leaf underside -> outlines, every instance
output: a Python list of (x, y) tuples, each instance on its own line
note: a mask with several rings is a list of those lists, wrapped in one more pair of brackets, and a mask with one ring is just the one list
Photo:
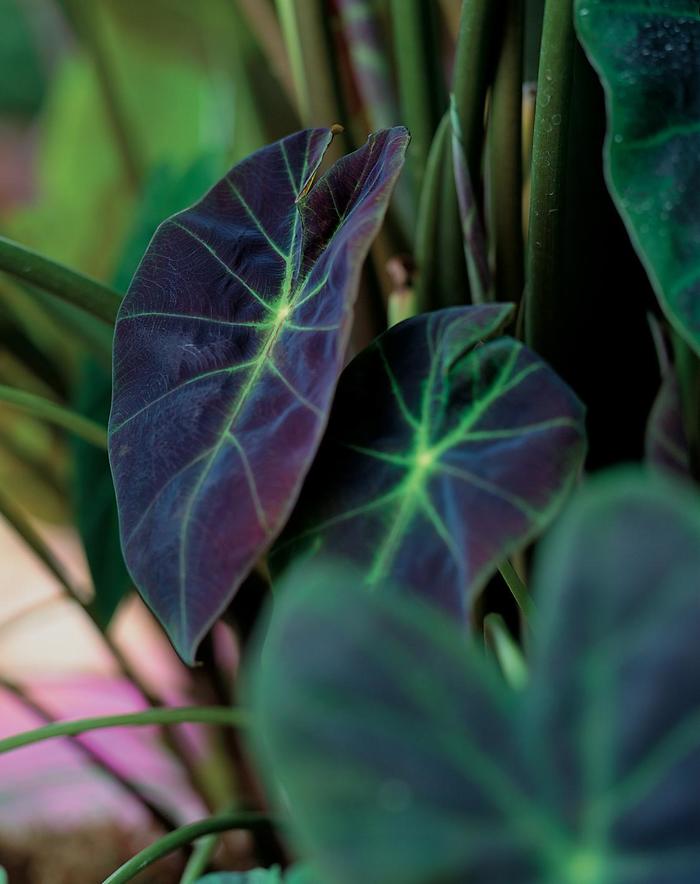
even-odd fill
[(134, 278), (117, 320), (114, 350), (114, 387), (110, 429), (110, 459), (115, 483), (125, 561), (140, 592), (162, 622), (183, 659), (192, 662), (199, 641), (284, 524), (321, 436), (346, 347), (361, 264), (382, 219), (409, 137), (401, 127), (372, 135), (364, 147), (340, 160), (311, 187), (332, 134), (328, 129), (305, 130), (259, 151), (238, 165), (196, 205), (161, 224)]
[(291, 558), (307, 551), (344, 557), (363, 567), (367, 585), (377, 585), (388, 577), (429, 597), (461, 618), (467, 618), (473, 594), (506, 556), (544, 527), (567, 493), (582, 463), (585, 448), (582, 406), (571, 391), (541, 360), (515, 340), (497, 334), (512, 313), (512, 305), (496, 304), (448, 309), (419, 316), (391, 328), (346, 368), (339, 384), (327, 432), (289, 524), (270, 557), (273, 569), (281, 570)]
[(577, 32), (608, 93), (609, 134), (607, 147), (608, 183), (633, 241), (654, 284), (663, 309), (679, 333), (700, 353), (700, 9), (694, 0), (576, 0)]
[(493, 884), (692, 884), (700, 879), (700, 645), (697, 640), (700, 623), (700, 502), (681, 487), (635, 475), (599, 479), (581, 494), (549, 538), (534, 579), (539, 610), (529, 687), (516, 693), (507, 688), (480, 649), (438, 611), (385, 585), (383, 593), (362, 591), (362, 573), (322, 558), (291, 570), (279, 588), (263, 656), (252, 684), (256, 726), (252, 745), (272, 781), (284, 789), (296, 835), (328, 884), (416, 884), (482, 882)]

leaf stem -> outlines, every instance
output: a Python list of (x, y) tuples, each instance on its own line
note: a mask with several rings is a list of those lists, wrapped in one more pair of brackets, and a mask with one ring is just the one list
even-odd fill
[(172, 832), (150, 845), (128, 861), (108, 877), (102, 884), (124, 884), (134, 878), (138, 873), (169, 853), (202, 836), (234, 829), (254, 829), (271, 824), (268, 815), (246, 812), (233, 812), (212, 817), (182, 827)]
[(534, 610), (534, 607), (529, 593), (525, 584), (509, 560), (504, 560), (499, 567), (500, 574), (506, 583), (525, 618), (529, 619)]
[(420, 192), (434, 136), (447, 105), (447, 96), (439, 63), (438, 34), (435, 4), (417, 0), (391, 0), (391, 13), (394, 49), (398, 74), (399, 98), (402, 118), (411, 133), (412, 141), (406, 162), (412, 179), (415, 201)]
[(523, 179), (522, 164), (523, 40), (523, 0), (507, 0), (502, 44), (491, 97), (488, 142), (489, 165), (490, 227), (495, 256), (495, 288), (498, 300), (519, 303), (522, 297), (524, 282), (524, 254), (522, 204)]
[(481, 166), (485, 133), (484, 124), (486, 97), (494, 75), (496, 32), (500, 4), (494, 0), (471, 0), (463, 3), (454, 65), (454, 89), (455, 105), (470, 178), (475, 194), (479, 193), (481, 178)]
[(0, 754), (49, 739), (64, 736), (74, 736), (100, 729), (124, 726), (169, 725), (185, 723), (193, 723), (226, 726), (245, 726), (248, 722), (248, 715), (242, 710), (223, 707), (166, 707), (135, 712), (57, 722), (35, 729), (0, 739)]
[(521, 690), (527, 685), (529, 678), (528, 668), (521, 649), (511, 635), (502, 616), (494, 612), (487, 615), (484, 621), (484, 636), (486, 645), (494, 654), (505, 679), (510, 686), (517, 690)]
[(568, 0), (547, 0), (544, 15), (534, 128), (531, 179), (530, 214), (527, 253), (527, 288), (525, 304), (525, 322), (526, 340), (539, 351), (539, 328), (546, 320), (547, 308), (562, 294), (557, 288), (564, 241), (568, 234), (563, 218), (563, 211), (571, 98), (573, 86), (575, 35), (572, 2)]
[(0, 236), (0, 270), (18, 279), (31, 284), (77, 307), (110, 324), (114, 323), (121, 301), (121, 296), (108, 287), (93, 279), (47, 258), (20, 244)]
[(71, 432), (94, 446), (105, 449), (107, 445), (107, 429), (94, 421), (69, 409), (55, 403), (44, 397), (8, 386), (0, 384), (0, 401), (22, 410), (35, 417), (45, 420)]
[[(125, 777), (111, 762), (92, 747), (76, 739), (71, 742), (81, 754), (120, 784), (123, 789), (144, 806), (147, 811), (168, 831), (176, 828), (177, 824), (173, 818), (150, 800), (140, 789), (137, 785)], [(0, 686), (15, 697), (29, 710), (39, 718), (47, 723), (44, 727), (49, 727), (56, 724), (54, 716), (40, 704), (26, 693), (24, 689), (6, 678), (0, 678)]]

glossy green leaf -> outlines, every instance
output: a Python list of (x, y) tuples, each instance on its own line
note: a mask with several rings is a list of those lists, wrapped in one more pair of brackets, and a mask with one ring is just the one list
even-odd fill
[(608, 184), (632, 239), (646, 267), (663, 308), (672, 324), (700, 354), (700, 205), (698, 196), (700, 181), (700, 9), (694, 0), (576, 0), (576, 23), (581, 40), (607, 91), (610, 130), (606, 147)]
[(179, 653), (190, 663), (200, 641), (287, 520), (324, 431), (333, 393), (343, 363), (362, 262), (382, 220), (409, 138), (401, 127), (375, 133), (360, 150), (339, 160), (315, 183), (314, 179), (333, 134), (329, 129), (308, 129), (266, 147), (233, 168), (198, 204), (161, 224), (123, 302), (115, 331), (113, 401), (110, 422), (110, 458), (118, 501), (123, 554), (137, 586), (167, 630)]
[(388, 577), (431, 597), (457, 616), (467, 618), (475, 592), (513, 550), (527, 542), (546, 525), (567, 494), (580, 469), (584, 451), (583, 408), (568, 387), (528, 349), (498, 332), (512, 316), (512, 305), (496, 304), (451, 309), (420, 315), (389, 329), (347, 367), (339, 384), (326, 435), (289, 524), (272, 555), (271, 564), (279, 570), (289, 558), (309, 550), (348, 558), (364, 568), (367, 585), (379, 585)]
[(384, 592), (362, 592), (362, 574), (325, 560), (295, 568), (280, 588), (252, 691), (257, 725), (252, 747), (262, 759), (269, 783), (282, 787), (299, 845), (306, 850), (327, 884), (466, 884), (695, 884), (700, 878), (700, 644), (697, 639), (700, 624), (700, 499), (680, 486), (633, 473), (591, 481), (557, 525), (539, 559), (534, 582), (540, 615), (533, 634), (531, 680), (526, 690), (511, 691), (477, 646), (433, 608), (384, 586)]

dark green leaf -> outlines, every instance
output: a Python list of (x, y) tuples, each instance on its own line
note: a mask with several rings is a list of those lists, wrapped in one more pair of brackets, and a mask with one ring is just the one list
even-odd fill
[(576, 0), (576, 20), (579, 36), (607, 91), (609, 120), (607, 151), (607, 172), (610, 189), (669, 320), (700, 354), (700, 43), (700, 8), (694, 0)]
[(365, 569), (367, 585), (379, 585), (387, 576), (430, 596), (460, 617), (467, 617), (474, 593), (507, 555), (541, 530), (561, 504), (580, 468), (585, 450), (582, 406), (564, 383), (526, 347), (497, 333), (512, 314), (512, 306), (501, 304), (449, 309), (419, 316), (391, 328), (350, 364), (341, 377), (327, 433), (292, 519), (277, 548), (277, 566), (307, 548), (351, 559)]
[(271, 781), (282, 786), (300, 842), (329, 884), (465, 884), (695, 884), (700, 878), (700, 644), (697, 639), (700, 628), (700, 500), (666, 480), (624, 474), (590, 483), (555, 529), (536, 568), (536, 592), (541, 618), (536, 626), (531, 681), (524, 691), (512, 692), (465, 633), (420, 600), (391, 592), (363, 593), (361, 573), (323, 560), (294, 569), (280, 589), (253, 689), (257, 726), (254, 744)]

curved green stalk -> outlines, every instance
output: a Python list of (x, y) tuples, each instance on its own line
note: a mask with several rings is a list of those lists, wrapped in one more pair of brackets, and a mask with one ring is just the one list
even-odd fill
[(39, 288), (71, 304), (88, 312), (107, 323), (113, 324), (121, 301), (121, 296), (108, 287), (93, 279), (49, 259), (20, 244), (0, 236), (0, 271)]
[(164, 707), (137, 712), (58, 722), (8, 737), (0, 740), (0, 754), (49, 739), (62, 736), (73, 736), (100, 729), (123, 726), (168, 725), (184, 723), (194, 723), (225, 726), (245, 726), (248, 721), (247, 713), (241, 710), (222, 707)]
[(522, 216), (523, 175), (522, 170), (522, 95), (523, 73), (523, 0), (507, 0), (503, 39), (491, 99), (488, 142), (489, 164), (490, 226), (495, 255), (495, 290), (498, 300), (520, 303), (524, 284), (524, 250)]
[(90, 419), (41, 396), (5, 385), (0, 384), (0, 402), (6, 403), (38, 418), (54, 424), (67, 430), (91, 444), (104, 449), (107, 449), (107, 432), (105, 427)]
[(239, 812), (219, 815), (184, 826), (172, 832), (150, 845), (128, 861), (108, 877), (102, 884), (124, 884), (132, 879), (140, 872), (164, 856), (202, 836), (234, 829), (253, 829), (269, 826), (270, 818), (262, 813)]
[(547, 0), (545, 9), (535, 117), (531, 177), (530, 216), (527, 255), (527, 288), (525, 306), (525, 321), (526, 341), (538, 350), (538, 327), (547, 317), (542, 314), (558, 295), (558, 273), (567, 232), (562, 222), (570, 112), (573, 83), (575, 37), (572, 0)]
[(527, 686), (529, 678), (528, 668), (521, 649), (511, 635), (501, 615), (494, 613), (489, 613), (484, 620), (484, 637), (487, 648), (492, 650), (507, 683), (516, 690), (520, 690)]
[(499, 572), (506, 583), (525, 618), (528, 620), (533, 611), (533, 604), (525, 584), (509, 560), (505, 560), (499, 567)]

